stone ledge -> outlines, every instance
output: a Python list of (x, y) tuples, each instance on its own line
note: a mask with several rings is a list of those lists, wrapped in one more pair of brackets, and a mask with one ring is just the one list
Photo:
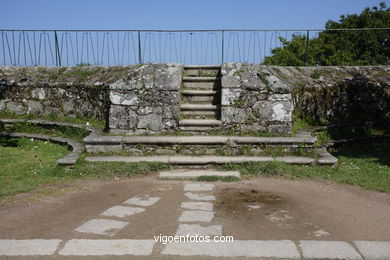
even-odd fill
[(83, 141), (87, 144), (100, 144), (98, 145), (107, 144), (116, 145), (123, 144), (223, 144), (227, 145), (231, 144), (235, 145), (248, 144), (253, 144), (292, 145), (290, 144), (314, 145), (317, 139), (314, 137), (249, 137), (227, 136), (98, 136), (86, 136)]
[(122, 140), (123, 143), (128, 144), (227, 144), (229, 139), (228, 137), (218, 136), (144, 136), (146, 137), (140, 136), (136, 136), (132, 137), (124, 137)]
[(230, 141), (235, 143), (238, 144), (265, 144), (269, 143), (276, 144), (308, 144), (312, 145), (317, 141), (317, 137), (230, 137)]
[(72, 152), (57, 161), (58, 166), (59, 165), (74, 165), (82, 152), (83, 152), (84, 148), (83, 145), (80, 144), (71, 139), (60, 137), (52, 137), (45, 135), (38, 134), (18, 133), (8, 133), (0, 132), (0, 137), (17, 138), (31, 138), (46, 141), (48, 141), (62, 145), (65, 145), (72, 150)]
[(183, 68), (186, 69), (220, 69), (221, 67), (221, 65), (183, 65)]
[(273, 158), (273, 157), (244, 157), (235, 156), (237, 157), (217, 156), (108, 156), (104, 157), (86, 157), (86, 161), (95, 162), (158, 162), (170, 164), (175, 165), (196, 165), (219, 164), (235, 163), (252, 162), (258, 162), (279, 161), (284, 162), (290, 164), (311, 164), (315, 162), (315, 159), (306, 157), (296, 157), (292, 156), (280, 157)]

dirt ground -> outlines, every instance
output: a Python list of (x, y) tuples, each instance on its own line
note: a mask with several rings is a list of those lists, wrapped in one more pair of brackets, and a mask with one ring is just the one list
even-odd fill
[[(209, 224), (223, 225), (223, 235), (233, 235), (235, 240), (279, 240), (283, 239), (296, 240), (304, 239), (349, 241), (356, 240), (390, 241), (390, 194), (369, 191), (356, 187), (309, 179), (299, 180), (289, 180), (266, 177), (259, 178), (233, 183), (216, 182), (213, 193), (216, 197), (214, 204), (215, 217)], [(82, 188), (59, 197), (51, 197), (30, 205), (16, 199), (12, 204), (8, 203), (0, 205), (0, 239), (27, 239), (38, 238), (47, 239), (54, 238), (66, 240), (76, 238), (102, 238), (101, 236), (75, 232), (74, 229), (91, 219), (98, 218), (101, 213), (112, 206), (120, 204), (133, 196), (145, 194), (156, 197), (161, 197), (160, 201), (139, 214), (127, 217), (130, 223), (111, 238), (152, 239), (156, 235), (174, 235), (178, 227), (178, 219), (182, 211), (180, 203), (188, 200), (183, 189), (184, 181), (161, 181), (155, 176), (143, 176), (117, 181), (108, 181), (86, 180), (82, 181)]]

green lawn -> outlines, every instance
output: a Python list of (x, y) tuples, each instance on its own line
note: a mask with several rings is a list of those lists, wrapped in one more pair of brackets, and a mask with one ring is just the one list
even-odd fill
[(56, 183), (82, 177), (92, 177), (97, 178), (111, 176), (129, 177), (135, 174), (146, 174), (169, 168), (167, 165), (160, 163), (135, 163), (131, 164), (121, 163), (89, 163), (81, 158), (73, 168), (58, 166), (55, 161), (70, 152), (63, 146), (47, 142), (25, 139), (8, 139), (0, 138), (0, 197), (31, 191), (43, 184)]
[(305, 166), (289, 165), (277, 162), (261, 163), (251, 163), (235, 164), (220, 166), (221, 169), (232, 170), (238, 170), (245, 176), (257, 176), (261, 174), (276, 176), (281, 176), (295, 179), (305, 177), (321, 179), (327, 179), (332, 180), (338, 183), (358, 185), (364, 188), (386, 192), (390, 192), (390, 141), (380, 141), (375, 142), (367, 142), (358, 144), (346, 145), (331, 151), (339, 160), (337, 167), (323, 166)]
[[(147, 174), (167, 169), (168, 165), (160, 163), (95, 163), (85, 162), (83, 155), (74, 167), (62, 167), (56, 165), (56, 160), (70, 152), (65, 147), (47, 142), (25, 139), (8, 139), (0, 138), (0, 198), (18, 193), (36, 190), (40, 185), (54, 183), (61, 183), (65, 181), (86, 177), (99, 178), (111, 176), (130, 177), (136, 174)], [(332, 180), (339, 183), (358, 185), (365, 188), (385, 192), (390, 192), (390, 142), (384, 142), (366, 143), (344, 146), (331, 152), (339, 158), (339, 163), (336, 167), (304, 166), (295, 166), (276, 162), (268, 163), (248, 163), (219, 166), (220, 169), (231, 170), (238, 170), (245, 176), (257, 176), (261, 174), (296, 179), (305, 177)], [(207, 179), (203, 181), (212, 181)]]

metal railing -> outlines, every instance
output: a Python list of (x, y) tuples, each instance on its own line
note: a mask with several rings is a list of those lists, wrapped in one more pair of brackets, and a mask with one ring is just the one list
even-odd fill
[[(271, 50), (277, 47), (283, 47), (279, 37), (289, 40), (295, 35), (307, 36), (306, 40), (317, 37), (324, 29), (286, 30), (8, 30), (2, 29), (0, 33), (0, 64), (4, 66), (59, 66), (92, 65), (104, 66), (139, 64), (153, 62), (163, 63), (174, 62), (185, 64), (218, 64), (226, 62), (238, 62), (261, 63), (265, 57), (271, 55)], [(364, 30), (390, 30), (390, 28), (370, 28), (366, 29), (332, 29), (341, 31)], [(306, 56), (308, 48), (308, 43), (306, 43)]]

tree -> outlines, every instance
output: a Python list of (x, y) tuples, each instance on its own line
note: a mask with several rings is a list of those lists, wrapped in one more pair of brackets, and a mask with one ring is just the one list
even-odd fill
[[(367, 30), (361, 31), (355, 30), (347, 31), (333, 29), (358, 28), (390, 28), (390, 10), (385, 3), (380, 3), (378, 7), (366, 8), (360, 14), (342, 15), (338, 22), (330, 20), (325, 25), (325, 31), (321, 32), (317, 38), (313, 38), (309, 40), (308, 65), (366, 65), (389, 64), (390, 58), (390, 30)], [(272, 55), (265, 58), (262, 64), (275, 65), (282, 65), (299, 66), (305, 64), (306, 52), (306, 36), (293, 35), (292, 39), (288, 41), (284, 38), (280, 38), (283, 46), (272, 50)]]

